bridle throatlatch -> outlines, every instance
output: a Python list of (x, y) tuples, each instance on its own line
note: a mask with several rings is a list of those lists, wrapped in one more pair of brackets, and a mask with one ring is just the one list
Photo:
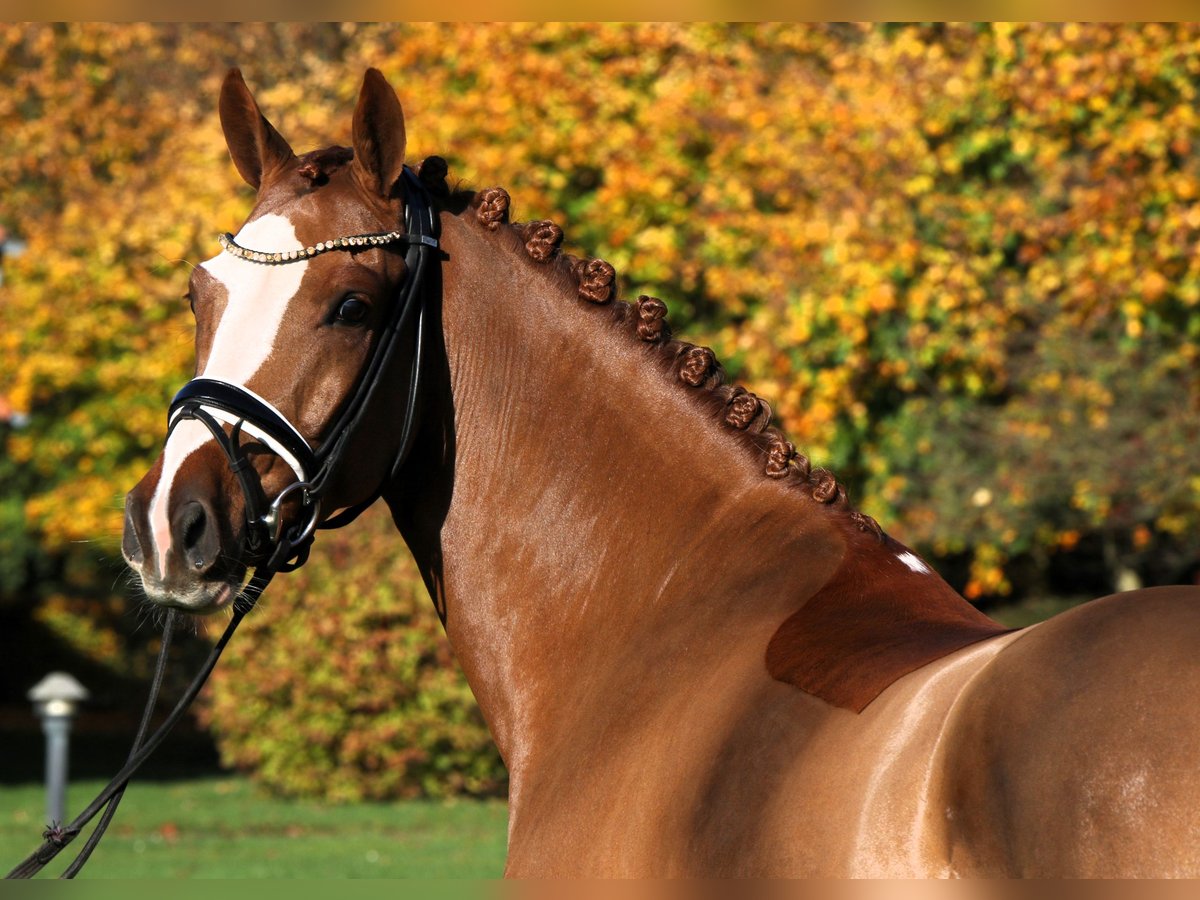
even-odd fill
[[(405, 262), (408, 273), (364, 371), (319, 446), (313, 449), (293, 424), (269, 402), (243, 386), (208, 378), (194, 378), (177, 393), (168, 412), (168, 435), (183, 420), (194, 419), (205, 425), (224, 453), (244, 495), (246, 515), (246, 550), (260, 562), (234, 602), (231, 622), (170, 714), (153, 734), (145, 736), (162, 681), (176, 611), (167, 610), (163, 639), (149, 696), (127, 763), (82, 813), (65, 826), (50, 822), (41, 845), (5, 877), (30, 878), (56, 857), (102, 809), (104, 813), (80, 852), (60, 877), (73, 878), (85, 864), (111, 820), (131, 777), (182, 717), (203, 686), (234, 631), (276, 573), (294, 570), (306, 561), (317, 528), (337, 528), (352, 521), (379, 497), (401, 466), (413, 441), (424, 338), (424, 285), (427, 270), (438, 249), (437, 217), (420, 181), (411, 169), (404, 167), (405, 230), (343, 237), (294, 251), (259, 251), (239, 246), (228, 233), (220, 237), (222, 248), (241, 259), (263, 265), (282, 265), (332, 251), (357, 251), (406, 243)], [(396, 456), (371, 497), (328, 518), (321, 519), (323, 496), (381, 384), (411, 322), (412, 360)], [(297, 480), (269, 501), (242, 444), (243, 433), (266, 447), (292, 468)], [(283, 524), (283, 504), (293, 497), (300, 504), (300, 521), (286, 530)]]

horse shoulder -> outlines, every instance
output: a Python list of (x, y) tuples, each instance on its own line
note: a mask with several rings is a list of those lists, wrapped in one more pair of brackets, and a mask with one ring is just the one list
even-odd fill
[(1200, 643), (1200, 588), (1179, 586), (1147, 589), (1103, 598), (1077, 607), (1018, 635), (982, 672), (959, 703), (945, 757), (945, 810), (953, 868), (963, 874), (1120, 876), (1200, 872), (1200, 766), (1195, 765), (1200, 739), (1200, 668), (1195, 664)]

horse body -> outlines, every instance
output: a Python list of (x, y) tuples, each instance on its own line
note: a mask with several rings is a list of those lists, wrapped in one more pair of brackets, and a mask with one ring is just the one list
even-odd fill
[[(1093, 603), (1035, 628), (1005, 633), (959, 597), (920, 559), (849, 508), (833, 476), (813, 468), (765, 424), (770, 415), (756, 398), (724, 386), (709, 357), (660, 333), (655, 303), (611, 304), (611, 269), (561, 261), (552, 229), (507, 225), (505, 196), (442, 197), (440, 289), (429, 299), (430, 328), (417, 439), (383, 495), (415, 558), (510, 772), (509, 875), (938, 875), (1174, 873), (1200, 870), (1195, 754), (1200, 718), (1188, 712), (1200, 602), (1195, 588), (1149, 590)], [(252, 220), (300, 201), (307, 214), (294, 224), (302, 246), (362, 222), (399, 214), (392, 185), (403, 157), (403, 127), (395, 97), (369, 74), (355, 117), (354, 163), (334, 162), (296, 182), (299, 162), (264, 129), (240, 77), (227, 81), (222, 107), (231, 153), (261, 196)], [(174, 477), (190, 487), (159, 502), (206, 510), (201, 520), (166, 511), (174, 539), (157, 546), (145, 519), (149, 498), (159, 496), (160, 463), (130, 495), (125, 553), (138, 568), (159, 559), (158, 599), (197, 608), (195, 596), (218, 597), (216, 589), (167, 588), (169, 562), (217, 520), (225, 556), (244, 560), (234, 486), (219, 455), (194, 453)], [(317, 395), (257, 375), (258, 390), (296, 418), (315, 444), (369, 343), (343, 330), (322, 346), (344, 348), (347, 360), (331, 359)], [(404, 276), (373, 249), (353, 259), (312, 258), (293, 302), (314, 304), (347, 276), (393, 285)], [(338, 481), (339, 506), (356, 502), (382, 477), (395, 439), (385, 423), (373, 441), (355, 438), (365, 462)], [(282, 373), (296, 348), (277, 348), (262, 369)], [(266, 453), (255, 461), (270, 491), (280, 484)], [(230, 581), (239, 571), (199, 570), (195, 579)], [(386, 290), (365, 285), (361, 294), (386, 306)]]

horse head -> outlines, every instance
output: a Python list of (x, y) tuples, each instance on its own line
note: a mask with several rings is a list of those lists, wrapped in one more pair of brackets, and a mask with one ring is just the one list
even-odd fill
[[(181, 390), (171, 406), (168, 437), (157, 461), (127, 496), (123, 552), (153, 603), (207, 613), (233, 603), (249, 568), (285, 569), (304, 558), (314, 527), (336, 510), (354, 510), (376, 498), (401, 453), (411, 426), (413, 403), (404, 427), (366, 437), (359, 425), (378, 401), (377, 385), (415, 371), (419, 325), (418, 271), (435, 243), (433, 221), (414, 173), (405, 167), (404, 117), (395, 93), (377, 70), (367, 71), (353, 118), (353, 149), (335, 146), (298, 156), (263, 115), (237, 69), (224, 80), (218, 109), (230, 153), (240, 175), (258, 192), (253, 210), (236, 235), (221, 235), (221, 251), (192, 270), (188, 294), (196, 322), (196, 377)], [(346, 453), (354, 454), (354, 466), (339, 465)]]

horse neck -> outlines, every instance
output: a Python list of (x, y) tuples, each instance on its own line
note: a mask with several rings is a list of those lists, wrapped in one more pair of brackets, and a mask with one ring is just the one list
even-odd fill
[(608, 715), (645, 713), (706, 671), (736, 662), (764, 678), (763, 653), (778, 623), (826, 582), (843, 554), (844, 534), (830, 509), (764, 474), (764, 458), (751, 452), (742, 436), (717, 422), (700, 392), (676, 381), (610, 308), (583, 301), (551, 266), (532, 262), (506, 229), (491, 234), (474, 223), (444, 214), (441, 320), (440, 387), (430, 391), (418, 447), (388, 500), (435, 598), (449, 638), (512, 772), (533, 745), (553, 746), (553, 729), (602, 728)]

